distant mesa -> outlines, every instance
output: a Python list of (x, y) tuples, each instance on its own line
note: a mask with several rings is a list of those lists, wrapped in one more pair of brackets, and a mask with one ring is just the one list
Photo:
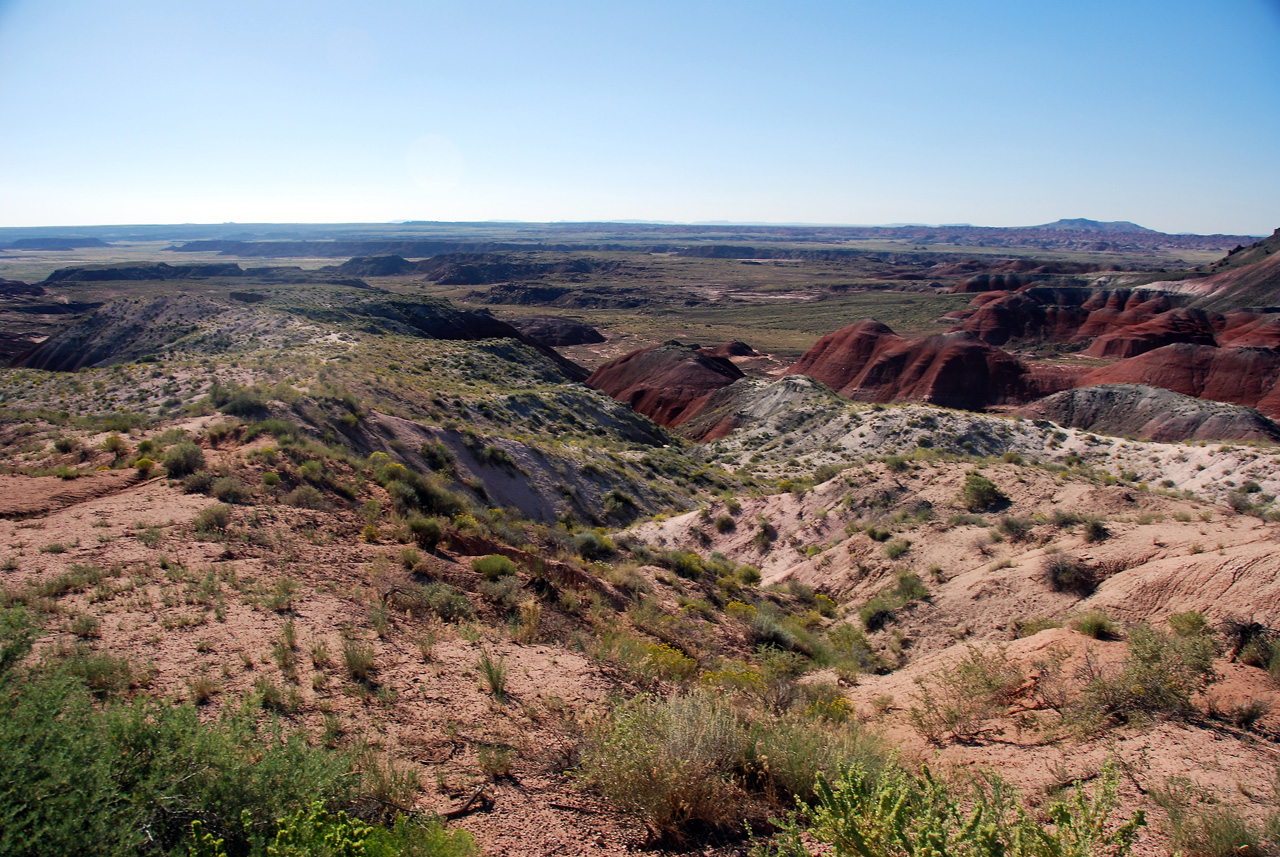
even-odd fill
[(1130, 436), (1162, 442), (1189, 440), (1222, 440), (1280, 442), (1280, 426), (1254, 409), (1238, 405), (1202, 400), (1159, 387), (1127, 383), (1086, 386), (1057, 393), (1023, 407), (1017, 413), (1032, 418), (1046, 419), (1064, 426), (1115, 436)]
[(441, 285), (485, 285), (543, 278), (553, 275), (573, 279), (591, 274), (612, 272), (623, 266), (618, 261), (605, 261), (589, 258), (574, 258), (549, 262), (535, 261), (503, 254), (443, 254), (421, 262), (415, 267), (429, 279)]
[(35, 237), (16, 240), (0, 246), (4, 249), (39, 251), (62, 251), (88, 248), (107, 247), (112, 246), (98, 238), (80, 237)]
[(159, 281), (225, 278), (250, 278), (263, 282), (286, 283), (324, 283), (368, 290), (369, 285), (357, 277), (346, 277), (335, 275), (336, 269), (307, 270), (297, 266), (264, 267), (243, 269), (236, 263), (215, 263), (176, 265), (160, 263), (126, 263), (113, 265), (68, 267), (55, 270), (43, 282), (47, 285), (76, 282)]
[(880, 322), (865, 320), (820, 338), (786, 373), (803, 374), (822, 382), (846, 398), (872, 402), (914, 401), (970, 410), (981, 410), (992, 405), (1021, 404), (1071, 386), (1075, 378), (1064, 370), (1030, 368), (1020, 359), (963, 331), (931, 336), (915, 340), (904, 339)]
[(654, 297), (641, 288), (595, 287), (578, 288), (556, 285), (545, 285), (537, 283), (503, 283), (482, 291), (473, 291), (468, 294), (468, 300), (494, 305), (544, 306), (568, 309), (600, 308), (633, 309), (655, 301)]
[(728, 359), (709, 356), (691, 347), (678, 344), (665, 344), (635, 351), (600, 366), (586, 381), (588, 385), (631, 407), (664, 427), (676, 428), (697, 414), (714, 392), (744, 377), (744, 373)]
[(346, 276), (364, 277), (369, 276), (390, 276), (406, 274), (415, 272), (417, 268), (415, 264), (398, 255), (355, 257), (331, 269), (336, 272)]
[(526, 336), (538, 343), (550, 347), (562, 347), (605, 342), (606, 338), (595, 328), (584, 322), (557, 316), (549, 316), (543, 315), (511, 320), (510, 324)]
[(1127, 221), (1102, 222), (1083, 218), (1074, 218), (1070, 219), (1063, 219), (1050, 223), (1028, 228), (1047, 231), (1092, 232), (1110, 234), (1118, 233), (1125, 234), (1162, 234)]
[(45, 279), (44, 284), (54, 284), (64, 282), (90, 282), (168, 280), (220, 277), (242, 277), (245, 272), (236, 263), (217, 263), (171, 266), (166, 263), (152, 263), (73, 267), (57, 269)]

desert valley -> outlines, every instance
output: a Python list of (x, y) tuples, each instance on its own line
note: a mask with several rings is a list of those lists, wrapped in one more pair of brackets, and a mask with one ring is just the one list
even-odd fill
[(796, 854), (825, 849), (838, 854), (938, 853), (1266, 855), (1280, 846), (1280, 237), (1169, 235), (1126, 223), (1067, 220), (1031, 228), (694, 226), (596, 223), (0, 228), (0, 771), (0, 852), (7, 854)]

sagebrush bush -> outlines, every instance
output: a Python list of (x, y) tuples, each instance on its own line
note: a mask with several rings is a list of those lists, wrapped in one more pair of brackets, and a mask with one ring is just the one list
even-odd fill
[(203, 468), (206, 463), (202, 449), (194, 443), (189, 441), (182, 441), (168, 448), (165, 453), (162, 462), (168, 475), (172, 478), (179, 478), (195, 472)]
[(1083, 597), (1092, 593), (1096, 588), (1095, 575), (1088, 565), (1081, 560), (1068, 554), (1057, 553), (1046, 557), (1042, 565), (1042, 572), (1047, 583), (1056, 592), (1069, 592)]
[(519, 578), (512, 574), (482, 581), (480, 585), (480, 592), (483, 597), (504, 613), (509, 613), (515, 610), (526, 597)]
[(211, 471), (201, 469), (187, 475), (183, 480), (183, 490), (187, 493), (208, 493), (212, 486), (215, 476)]
[(1001, 647), (981, 648), (970, 644), (964, 657), (955, 664), (916, 680), (916, 698), (909, 708), (909, 720), (922, 736), (934, 743), (941, 743), (946, 736), (961, 740), (970, 740), (987, 728), (992, 719), (1004, 714), (1025, 683), (1025, 671), (1009, 658), (1006, 650)]
[(1073, 627), (1081, 633), (1089, 637), (1100, 640), (1117, 638), (1118, 634), (1118, 629), (1114, 622), (1104, 613), (1099, 610), (1091, 610), (1076, 618), (1072, 623)]
[(989, 479), (976, 472), (966, 474), (965, 481), (961, 494), (961, 499), (964, 506), (969, 512), (980, 512), (993, 510), (1008, 505), (1008, 497)]
[(1088, 680), (1080, 699), (1080, 705), (1101, 715), (1123, 721), (1146, 715), (1186, 716), (1194, 712), (1191, 697), (1215, 679), (1212, 666), (1216, 652), (1214, 641), (1207, 636), (1179, 637), (1164, 634), (1143, 623), (1128, 628), (1129, 652), (1118, 670), (1104, 670), (1090, 664), (1085, 675)]
[(744, 791), (739, 782), (751, 750), (751, 735), (722, 696), (708, 692), (697, 692), (663, 701), (643, 695), (617, 707), (588, 731), (582, 766), (585, 779), (623, 811), (638, 816), (663, 834), (679, 836), (697, 829), (726, 829), (739, 824)]
[(472, 570), (482, 575), (486, 581), (494, 581), (500, 578), (516, 575), (517, 568), (514, 562), (507, 557), (495, 554), (475, 559), (471, 562)]
[(846, 766), (835, 780), (819, 779), (814, 803), (804, 802), (781, 826), (779, 853), (795, 857), (811, 854), (805, 839), (825, 844), (833, 857), (906, 857), (923, 854), (946, 854), (958, 857), (1043, 857), (1047, 855), (1127, 855), (1146, 821), (1142, 809), (1127, 819), (1112, 820), (1118, 808), (1118, 774), (1108, 762), (1091, 795), (1078, 786), (1070, 800), (1054, 802), (1043, 811), (1053, 824), (1045, 825), (1018, 804), (1016, 791), (992, 775), (967, 787), (953, 787), (924, 767), (916, 774), (897, 766), (873, 773), (857, 765)]
[(238, 477), (232, 476), (216, 478), (211, 485), (211, 493), (217, 499), (225, 503), (245, 503), (252, 499), (252, 491)]
[(1111, 532), (1104, 522), (1096, 518), (1091, 518), (1085, 522), (1083, 537), (1087, 543), (1095, 543), (1103, 541), (1111, 536)]
[(433, 552), (444, 536), (445, 532), (444, 522), (439, 517), (425, 517), (415, 514), (409, 518), (408, 523), (409, 532), (416, 543), (426, 550)]
[(314, 510), (323, 510), (328, 508), (328, 503), (323, 494), (314, 486), (307, 484), (297, 486), (282, 498), (284, 504), (298, 508)]
[(591, 530), (586, 530), (576, 535), (574, 541), (574, 548), (578, 555), (587, 560), (604, 560), (616, 554), (617, 548), (613, 541), (604, 534)]
[(201, 510), (194, 520), (194, 527), (198, 533), (212, 533), (225, 531), (231, 522), (232, 516), (232, 510), (230, 506), (223, 504), (215, 504)]

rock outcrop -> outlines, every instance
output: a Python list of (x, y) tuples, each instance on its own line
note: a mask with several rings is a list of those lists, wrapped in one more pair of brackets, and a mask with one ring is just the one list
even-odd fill
[(1031, 418), (1046, 419), (1064, 426), (1115, 436), (1130, 436), (1162, 442), (1194, 440), (1280, 441), (1280, 426), (1252, 408), (1203, 400), (1158, 387), (1139, 384), (1107, 384), (1077, 388), (1057, 393), (1019, 409), (1018, 413)]
[(915, 340), (904, 339), (880, 322), (865, 320), (820, 338), (786, 373), (807, 375), (829, 386), (842, 396), (869, 402), (915, 401), (978, 411), (993, 404), (1021, 404), (1071, 386), (1073, 378), (1060, 372), (1034, 371), (1014, 356), (964, 331), (937, 335)]
[(744, 377), (743, 372), (727, 359), (708, 356), (691, 347), (671, 343), (635, 351), (602, 365), (585, 382), (619, 401), (625, 402), (659, 424), (669, 428), (676, 428), (699, 412), (714, 392)]
[(21, 281), (0, 279), (0, 297), (35, 296), (44, 296), (47, 292), (40, 284), (31, 284)]

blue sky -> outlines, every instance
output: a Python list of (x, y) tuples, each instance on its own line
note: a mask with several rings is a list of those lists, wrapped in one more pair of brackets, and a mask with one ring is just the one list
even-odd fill
[(868, 224), (902, 222), (1026, 225), (1068, 217), (1134, 221), (1166, 232), (1268, 234), (1280, 224), (1280, 0), (1121, 0), (1060, 3), (936, 0), (795, 0), (791, 2), (390, 2), (184, 2), (0, 0), (0, 226), (189, 222), (456, 220), (707, 220)]

